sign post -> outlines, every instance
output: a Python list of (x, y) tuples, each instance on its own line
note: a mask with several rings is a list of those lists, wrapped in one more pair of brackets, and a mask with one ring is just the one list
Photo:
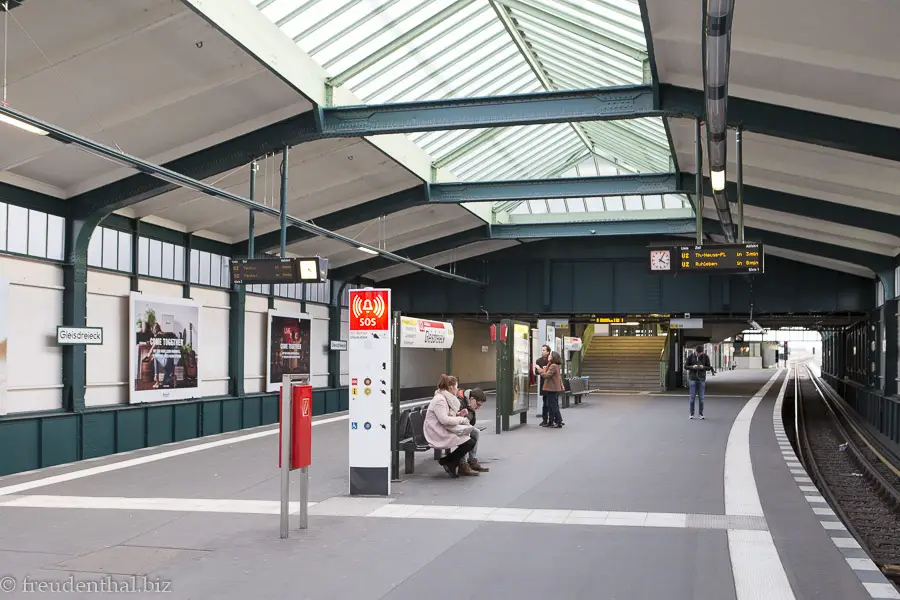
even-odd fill
[(279, 465), (281, 477), (280, 534), (281, 540), (289, 537), (290, 495), (290, 471), (299, 469), (301, 472), (299, 512), (300, 520), (300, 529), (308, 529), (308, 497), (309, 479), (308, 468), (311, 463), (312, 389), (306, 376), (286, 374), (282, 376), (282, 384), (280, 394), (279, 445)]
[(350, 289), (348, 356), (349, 368), (349, 492), (351, 496), (386, 496), (390, 494), (391, 432), (391, 403), (393, 384), (393, 365), (391, 325), (391, 295), (389, 289)]

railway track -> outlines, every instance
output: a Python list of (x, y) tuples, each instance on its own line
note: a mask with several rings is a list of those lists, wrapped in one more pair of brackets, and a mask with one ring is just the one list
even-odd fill
[(867, 434), (857, 418), (833, 392), (816, 377), (806, 365), (795, 365), (793, 380), (787, 391), (795, 398), (791, 436), (803, 463), (817, 487), (846, 527), (885, 575), (900, 589), (900, 472), (891, 455), (878, 441)]

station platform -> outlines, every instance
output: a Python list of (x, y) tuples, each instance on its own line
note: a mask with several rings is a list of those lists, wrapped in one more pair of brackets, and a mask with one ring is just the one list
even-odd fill
[[(264, 598), (430, 600), (507, 597), (521, 599), (653, 599), (806, 598), (846, 600), (891, 596), (888, 588), (866, 587), (864, 555), (846, 555), (821, 523), (828, 506), (811, 500), (801, 472), (793, 467), (774, 411), (787, 372), (783, 370), (723, 372), (711, 380), (704, 420), (689, 420), (686, 393), (637, 396), (593, 395), (563, 412), (564, 429), (543, 429), (534, 422), (495, 435), (492, 402), (479, 411), (479, 421), (489, 425), (482, 434), (479, 459), (492, 470), (475, 477), (448, 478), (429, 452), (418, 453), (415, 473), (393, 483), (391, 498), (351, 498), (347, 496), (347, 415), (330, 415), (315, 421), (308, 530), (298, 530), (294, 520), (289, 540), (279, 540), (279, 475), (277, 467), (277, 429), (272, 426), (0, 478), (0, 564), (4, 597), (34, 597), (38, 585), (107, 585), (169, 592), (174, 598)], [(299, 497), (299, 473), (292, 476), (292, 500)]]

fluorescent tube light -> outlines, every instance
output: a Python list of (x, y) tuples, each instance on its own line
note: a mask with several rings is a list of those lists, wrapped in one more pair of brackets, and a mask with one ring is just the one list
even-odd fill
[(363, 252), (374, 255), (376, 255), (379, 253), (374, 250), (365, 247), (359, 246), (358, 249)]
[(723, 170), (718, 171), (714, 170), (711, 173), (711, 183), (713, 191), (720, 191), (724, 190), (725, 186), (725, 171)]
[(39, 135), (48, 135), (48, 132), (18, 119), (4, 114), (0, 114), (0, 121), (31, 133)]

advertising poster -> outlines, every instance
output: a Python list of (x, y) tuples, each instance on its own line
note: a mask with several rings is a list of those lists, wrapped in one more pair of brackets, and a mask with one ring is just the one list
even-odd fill
[(513, 330), (513, 368), (512, 375), (513, 379), (512, 408), (513, 413), (527, 410), (529, 405), (529, 387), (531, 365), (529, 352), (530, 348), (529, 334), (530, 330), (528, 325), (516, 323)]
[(351, 495), (381, 496), (390, 494), (392, 355), (391, 322), (391, 298), (389, 289), (350, 290), (348, 354), (349, 370), (349, 487)]
[(7, 410), (7, 392), (8, 370), (7, 360), (8, 350), (8, 334), (9, 328), (8, 324), (9, 298), (9, 282), (0, 277), (0, 415), (6, 414)]
[(401, 317), (401, 330), (400, 335), (401, 347), (444, 349), (452, 347), (454, 336), (452, 323), (425, 320), (409, 317)]
[(287, 313), (271, 310), (268, 314), (267, 380), (266, 391), (271, 392), (280, 390), (283, 375), (287, 374), (310, 377), (310, 342), (311, 322), (308, 314), (294, 313)]
[(154, 297), (132, 291), (130, 299), (130, 321), (133, 333), (130, 348), (130, 402), (135, 403), (165, 401), (199, 396), (199, 373), (198, 366), (200, 343), (200, 306), (192, 300), (169, 297)]

